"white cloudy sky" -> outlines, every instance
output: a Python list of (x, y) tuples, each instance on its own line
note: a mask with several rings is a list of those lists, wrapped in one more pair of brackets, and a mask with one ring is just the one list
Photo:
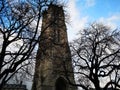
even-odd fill
[(69, 41), (72, 41), (75, 37), (76, 39), (76, 33), (80, 30), (81, 30), (85, 27), (91, 23), (95, 21), (105, 23), (103, 24), (109, 25), (113, 28), (119, 27), (120, 25), (120, 0), (67, 0), (67, 8), (66, 8), (68, 13), (70, 16), (69, 24), (67, 25), (68, 29), (68, 37)]

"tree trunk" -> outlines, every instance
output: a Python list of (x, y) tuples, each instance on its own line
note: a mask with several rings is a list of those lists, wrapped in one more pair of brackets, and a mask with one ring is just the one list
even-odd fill
[(95, 78), (94, 84), (95, 86), (95, 90), (101, 90), (98, 78)]

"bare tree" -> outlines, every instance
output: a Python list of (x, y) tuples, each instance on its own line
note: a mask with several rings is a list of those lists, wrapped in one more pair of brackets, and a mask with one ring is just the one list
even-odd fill
[(0, 3), (0, 41), (1, 39), (0, 46), (0, 88), (1, 88), (17, 73), (22, 70), (25, 71), (29, 69), (27, 66), (28, 65), (32, 64), (33, 62), (32, 60), (35, 58), (36, 52), (33, 51), (36, 51), (36, 46), (38, 43), (40, 35), (39, 27), (41, 16), (42, 18), (42, 13), (47, 7), (50, 3), (53, 3), (57, 0), (35, 0), (33, 1), (29, 0), (23, 1), (25, 0), (19, 0), (19, 2), (15, 0), (1, 0)]
[[(81, 87), (86, 90), (88, 90), (91, 88), (95, 88), (95, 90), (101, 90), (102, 87), (106, 90), (111, 87), (111, 88), (115, 89), (119, 88), (120, 90), (120, 74), (119, 76), (120, 70), (120, 34), (119, 30), (112, 30), (107, 26), (103, 26), (105, 25), (101, 24), (94, 23), (89, 26), (91, 27), (86, 28), (81, 32), (80, 37), (72, 42), (71, 45), (72, 57), (75, 70), (75, 72), (74, 72), (77, 77), (77, 85)], [(84, 83), (88, 82), (88, 84), (87, 85)]]

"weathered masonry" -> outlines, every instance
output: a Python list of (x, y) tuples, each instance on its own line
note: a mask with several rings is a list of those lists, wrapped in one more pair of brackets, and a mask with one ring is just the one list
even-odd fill
[(76, 87), (71, 86), (66, 78), (66, 76), (70, 78), (68, 79), (73, 83), (75, 83), (74, 78), (73, 70), (72, 66), (71, 55), (68, 43), (66, 27), (65, 22), (65, 20), (63, 8), (62, 6), (54, 5), (50, 5), (48, 9), (45, 12), (44, 10), (43, 16), (42, 27), (40, 40), (39, 44), (39, 48), (36, 61), (36, 65), (34, 78), (33, 87), (32, 89), (35, 90), (76, 90)]

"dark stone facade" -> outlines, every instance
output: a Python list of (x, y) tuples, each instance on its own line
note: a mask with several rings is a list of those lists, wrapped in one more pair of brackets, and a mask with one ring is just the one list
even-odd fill
[(68, 43), (67, 34), (66, 28), (65, 21), (64, 11), (62, 6), (54, 5), (50, 5), (48, 9), (49, 10), (44, 11), (43, 16), (42, 27), (40, 40), (39, 44), (39, 48), (36, 61), (36, 65), (34, 78), (32, 90), (76, 90), (76, 88), (69, 84), (68, 80), (66, 78), (67, 75), (72, 83), (75, 83), (74, 78), (72, 63), (71, 59), (71, 55)]

